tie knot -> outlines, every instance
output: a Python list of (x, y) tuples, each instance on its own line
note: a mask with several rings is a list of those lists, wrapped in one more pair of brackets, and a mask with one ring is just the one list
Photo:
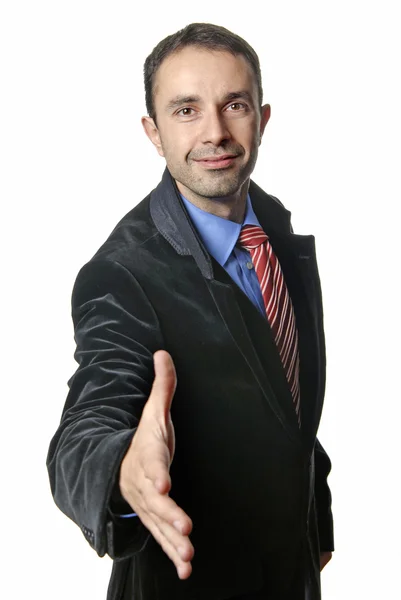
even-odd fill
[(265, 233), (261, 227), (252, 225), (245, 225), (242, 229), (239, 236), (238, 241), (241, 246), (248, 250), (257, 248), (266, 241), (268, 237)]

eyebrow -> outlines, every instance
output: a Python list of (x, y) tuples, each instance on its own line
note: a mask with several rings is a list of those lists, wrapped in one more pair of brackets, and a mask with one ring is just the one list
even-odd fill
[(224, 103), (228, 102), (232, 100), (240, 99), (244, 99), (253, 106), (254, 104), (252, 96), (249, 92), (248, 92), (244, 90), (236, 92), (232, 92), (228, 94), (227, 95), (224, 100)]
[(166, 107), (166, 110), (169, 111), (174, 109), (181, 105), (185, 104), (189, 104), (198, 102), (201, 100), (200, 96), (192, 96), (190, 95), (186, 96), (182, 95), (178, 95), (169, 101)]
[[(169, 111), (173, 110), (178, 107), (187, 104), (197, 103), (201, 102), (201, 97), (198, 95), (178, 95), (170, 100), (166, 106), (166, 110)], [(230, 101), (240, 99), (244, 99), (253, 106), (254, 106), (253, 98), (249, 92), (243, 90), (241, 91), (231, 92), (226, 95), (223, 99), (224, 104)]]

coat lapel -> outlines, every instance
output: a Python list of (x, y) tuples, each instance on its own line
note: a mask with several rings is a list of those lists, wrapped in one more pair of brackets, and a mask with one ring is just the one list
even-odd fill
[(292, 399), (278, 352), (267, 321), (244, 293), (231, 279), (224, 269), (216, 261), (215, 266), (215, 277), (209, 284), (209, 289), (222, 318), (232, 337), (234, 342), (244, 358), (258, 383), (265, 399), (287, 433), (294, 441), (299, 442), (300, 438), (299, 428)]
[[(161, 184), (151, 194), (150, 209), (155, 225), (163, 237), (182, 255), (192, 255), (207, 283), (212, 297), (220, 314), (234, 341), (252, 372), (273, 412), (293, 441), (300, 441), (301, 437), (292, 400), (278, 354), (267, 322), (248, 298), (231, 279), (224, 269), (208, 254), (187, 214), (174, 181), (166, 168)], [(316, 395), (312, 393), (311, 372), (316, 369), (315, 356), (309, 357), (311, 345), (309, 333), (313, 324), (313, 313), (314, 291), (310, 281), (315, 267), (314, 236), (296, 236), (291, 231), (290, 214), (277, 200), (268, 195), (251, 181), (250, 193), (254, 210), (267, 234), (283, 268), (284, 276), (293, 300), (299, 332), (301, 362), (304, 366), (305, 381), (301, 381), (302, 438), (310, 438), (315, 425), (313, 416), (316, 410)]]
[(266, 232), (282, 267), (284, 277), (294, 308), (299, 337), (301, 404), (302, 434), (307, 446), (313, 444), (319, 423), (321, 413), (324, 387), (325, 357), (324, 339), (322, 328), (323, 316), (320, 284), (316, 259), (315, 240), (313, 235), (297, 235), (292, 232), (288, 210), (279, 214), (266, 210), (266, 193), (252, 182), (250, 190), (254, 209), (262, 226)]
[(291, 234), (287, 236), (271, 236), (271, 243), (279, 259), (294, 308), (299, 339), (300, 374), (302, 434), (307, 445), (312, 444), (317, 430), (316, 416), (322, 411), (316, 411), (317, 405), (318, 379), (320, 375), (320, 357), (318, 352), (319, 342), (317, 325), (316, 298), (314, 279), (312, 275), (315, 261), (314, 240), (312, 236), (298, 236)]

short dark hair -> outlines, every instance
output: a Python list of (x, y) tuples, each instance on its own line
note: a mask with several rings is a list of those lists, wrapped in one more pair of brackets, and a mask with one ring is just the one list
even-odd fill
[(242, 55), (247, 60), (255, 75), (257, 83), (260, 107), (262, 106), (263, 96), (261, 73), (259, 59), (253, 48), (242, 38), (223, 27), (208, 23), (193, 23), (160, 41), (145, 61), (144, 66), (145, 101), (148, 115), (155, 120), (154, 93), (154, 81), (156, 73), (164, 59), (170, 55), (186, 47), (191, 46), (217, 51), (225, 51), (235, 55)]

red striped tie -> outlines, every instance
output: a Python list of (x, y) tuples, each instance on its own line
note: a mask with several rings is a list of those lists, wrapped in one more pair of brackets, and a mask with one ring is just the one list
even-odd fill
[(293, 306), (286, 286), (281, 268), (266, 234), (260, 226), (245, 225), (242, 229), (238, 240), (240, 245), (249, 251), (259, 282), (266, 311), (266, 315), (269, 323), (278, 349), (293, 399), (298, 420), (300, 426), (300, 402), (299, 369), (298, 337)]

